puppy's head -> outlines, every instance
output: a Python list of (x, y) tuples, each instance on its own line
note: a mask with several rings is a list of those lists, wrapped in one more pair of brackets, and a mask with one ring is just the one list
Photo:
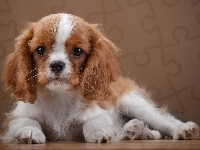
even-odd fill
[(80, 90), (84, 98), (88, 100), (106, 100), (110, 99), (111, 94), (109, 86), (111, 82), (116, 81), (118, 68), (115, 56), (118, 50), (113, 43), (103, 36), (96, 26), (88, 23), (78, 17), (67, 14), (55, 14), (42, 18), (40, 21), (32, 23), (26, 28), (16, 40), (15, 51), (8, 56), (3, 74), (3, 80), (7, 86), (13, 89), (13, 95), (19, 100), (27, 101), (33, 104), (37, 96), (37, 87), (46, 88), (57, 92), (65, 90)]

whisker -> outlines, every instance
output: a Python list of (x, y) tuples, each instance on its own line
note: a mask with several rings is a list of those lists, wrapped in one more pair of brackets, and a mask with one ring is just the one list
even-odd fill
[(31, 70), (30, 73), (31, 73), (37, 69), (35, 68)]

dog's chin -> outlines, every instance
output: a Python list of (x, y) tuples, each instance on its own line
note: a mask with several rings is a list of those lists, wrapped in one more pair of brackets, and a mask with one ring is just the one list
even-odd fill
[(70, 84), (65, 81), (56, 79), (55, 80), (51, 80), (51, 82), (49, 82), (46, 86), (46, 88), (52, 91), (57, 92), (62, 92), (70, 89), (71, 88)]

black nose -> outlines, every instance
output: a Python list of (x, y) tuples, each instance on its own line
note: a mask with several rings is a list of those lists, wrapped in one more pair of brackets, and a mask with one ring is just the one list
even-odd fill
[(51, 70), (56, 73), (58, 73), (62, 71), (65, 67), (65, 63), (64, 63), (60, 61), (53, 61), (50, 65)]

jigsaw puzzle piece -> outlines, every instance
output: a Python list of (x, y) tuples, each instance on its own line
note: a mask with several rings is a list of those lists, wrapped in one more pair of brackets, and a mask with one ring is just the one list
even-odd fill
[(88, 20), (91, 22), (97, 22), (103, 25), (104, 32), (107, 34), (110, 39), (116, 43), (118, 43), (122, 40), (124, 36), (123, 31), (119, 25), (114, 23), (113, 22), (114, 19), (111, 18), (116, 15), (117, 15), (122, 11), (122, 7), (120, 3), (119, 5), (119, 2), (115, 0), (113, 1), (108, 1), (102, 0), (100, 4), (101, 6), (101, 10), (95, 11), (88, 14), (86, 18)]
[[(145, 16), (141, 20), (141, 27), (143, 31), (150, 34), (157, 33), (159, 39), (159, 43), (154, 45), (147, 45), (142, 51), (144, 56), (140, 57), (140, 52), (130, 52), (120, 58), (123, 61), (127, 61), (129, 59), (129, 64), (134, 64), (136, 69), (132, 69), (138, 73), (139, 70), (136, 70), (137, 67), (146, 67), (145, 69), (149, 68), (149, 72), (156, 69), (154, 67), (160, 70), (165, 70), (168, 68), (174, 68), (173, 71), (168, 70), (167, 72), (163, 71), (160, 72), (159, 75), (163, 75), (161, 79), (165, 79), (164, 85), (158, 82), (157, 86), (147, 80), (145, 83), (149, 83), (153, 88), (150, 89), (157, 91), (156, 98), (160, 102), (165, 103), (165, 101), (171, 105), (170, 108), (173, 109), (174, 113), (181, 116), (185, 113), (185, 109), (181, 98), (174, 84), (172, 80), (171, 82), (172, 77), (178, 77), (182, 72), (182, 64), (175, 58), (167, 59), (166, 55), (167, 55), (165, 50), (168, 45), (164, 43), (170, 43), (175, 40), (171, 36), (172, 31), (176, 27), (178, 23), (182, 24), (186, 24), (187, 28), (190, 28), (190, 34), (195, 35), (194, 38), (197, 38), (195, 34), (196, 34), (196, 30), (199, 26), (198, 21), (193, 20), (198, 19), (197, 14), (195, 9), (191, 18), (191, 14), (187, 14), (189, 19), (193, 24), (188, 24), (184, 18), (180, 17), (180, 14), (173, 15), (175, 10), (177, 11), (177, 8), (182, 8), (182, 6), (187, 5), (188, 2), (168, 1), (161, 1), (157, 2), (153, 1), (140, 1), (136, 3), (141, 5), (147, 4), (151, 11), (152, 12)], [(152, 51), (153, 49), (157, 49), (157, 57), (153, 56), (154, 55)], [(179, 43), (174, 43), (169, 46), (175, 47)], [(161, 86), (166, 89), (159, 90)], [(141, 75), (139, 75), (144, 81), (145, 77), (141, 77)], [(164, 14), (161, 11), (170, 13)], [(174, 17), (176, 21), (172, 23)], [(161, 64), (159, 68), (156, 64)], [(155, 76), (159, 73), (154, 72)], [(157, 62), (153, 62), (152, 60), (157, 60)], [(159, 77), (155, 77), (155, 79), (159, 79)], [(134, 4), (133, 4), (133, 6), (139, 6)], [(152, 63), (155, 66), (151, 66)], [(173, 67), (174, 64), (177, 67)], [(129, 70), (128, 67), (126, 72)], [(191, 5), (191, 10), (193, 9)], [(176, 103), (178, 105), (173, 105)], [(173, 9), (174, 6), (176, 9)], [(160, 58), (160, 60), (157, 59)], [(149, 73), (148, 76), (149, 79)]]
[(5, 1), (1, 1), (0, 9), (0, 13), (4, 13), (8, 14), (12, 13), (12, 9), (10, 4), (8, 0), (3, 0)]
[[(200, 71), (200, 70), (195, 68), (200, 68), (199, 57), (199, 52), (200, 42), (199, 44), (200, 36), (200, 28), (196, 35), (191, 35), (190, 31), (188, 28), (181, 26), (183, 27), (176, 27), (173, 31), (172, 35), (175, 42), (170, 44), (166, 44), (165, 47), (165, 53), (166, 53), (165, 57), (167, 60), (172, 59), (176, 60), (176, 61), (180, 62), (182, 71), (180, 75), (169, 78), (174, 87), (175, 91), (176, 94), (178, 90), (179, 91), (182, 91), (179, 95), (187, 91), (189, 91), (190, 98), (186, 97), (187, 96), (181, 98), (183, 102), (187, 102), (198, 103), (194, 106), (196, 106), (200, 107), (200, 93), (199, 95), (200, 84), (196, 81), (199, 81)], [(187, 116), (187, 112), (192, 112), (192, 109), (191, 111), (187, 108), (186, 114)]]
[(11, 50), (13, 50), (14, 40), (17, 34), (16, 23), (14, 20), (10, 20), (7, 24), (6, 22), (5, 24), (0, 22), (0, 28), (1, 26), (0, 31), (1, 33), (5, 32), (8, 34), (4, 34), (4, 35), (0, 37), (0, 62), (2, 62), (1, 65), (3, 62), (4, 61), (3, 58), (9, 53), (10, 53)]
[[(156, 6), (155, 1), (151, 1), (154, 11), (156, 15), (150, 16), (145, 16), (142, 21), (142, 26), (145, 32), (150, 33), (158, 31), (160, 32), (159, 36), (160, 42), (160, 49), (162, 54), (162, 58), (161, 62), (163, 66), (167, 66), (172, 62), (176, 62), (179, 66), (179, 71), (176, 73), (166, 73), (167, 85), (172, 89), (172, 93), (168, 95), (162, 93), (163, 90), (159, 90), (160, 88), (154, 86), (150, 88), (156, 92), (155, 97), (160, 101), (169, 103), (171, 110), (175, 111), (174, 113), (180, 117), (184, 117), (186, 113), (193, 114), (185, 107), (184, 103), (187, 99), (181, 96), (181, 94), (188, 90), (190, 91), (190, 101), (198, 101), (200, 97), (198, 92), (200, 88), (200, 84), (196, 83), (200, 74), (200, 72), (194, 68), (199, 68), (199, 35), (200, 31), (199, 26), (200, 25), (199, 20), (199, 8), (197, 9), (198, 5), (194, 10), (192, 5), (190, 5), (190, 13), (183, 17), (174, 13), (172, 8), (176, 7), (175, 11), (188, 3), (189, 6), (190, 2), (182, 1), (181, 2), (175, 1), (167, 6), (166, 1), (162, 1), (164, 8), (162, 9), (156, 7), (161, 6), (161, 4)], [(156, 10), (165, 10), (162, 12), (167, 12), (168, 11), (163, 9), (169, 9), (169, 13), (167, 16), (163, 17), (162, 13)], [(182, 111), (175, 110), (178, 107), (173, 104), (178, 102)], [(173, 15), (171, 13), (176, 14), (172, 17), (171, 24), (169, 17)], [(148, 51), (144, 51), (144, 55), (145, 53), (150, 59)], [(185, 16), (189, 19), (184, 19)], [(173, 19), (176, 21), (172, 23)], [(186, 58), (192, 58), (190, 60)], [(198, 107), (200, 104), (197, 103)], [(170, 43), (172, 44), (165, 44)]]

